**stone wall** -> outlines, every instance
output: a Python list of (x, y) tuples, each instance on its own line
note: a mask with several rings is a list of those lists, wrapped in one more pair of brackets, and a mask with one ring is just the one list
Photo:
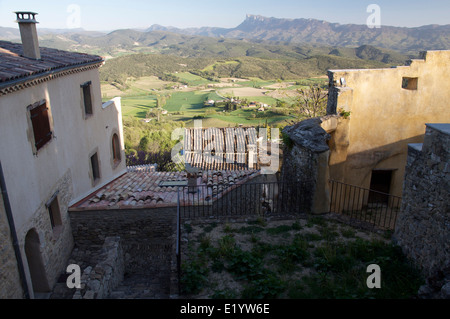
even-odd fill
[[(69, 169), (55, 184), (52, 188), (47, 190), (48, 198), (53, 194), (58, 193), (57, 197), (61, 216), (61, 225), (52, 228), (49, 212), (47, 207), (45, 201), (42, 202), (29, 220), (28, 220), (21, 229), (16, 230), (21, 249), (25, 272), (29, 274), (29, 268), (25, 250), (25, 240), (29, 231), (33, 229), (38, 233), (40, 245), (40, 252), (45, 268), (45, 273), (46, 279), (50, 288), (54, 286), (63, 270), (70, 255), (74, 245), (68, 211), (69, 203), (73, 196), (72, 175)], [(28, 285), (31, 297), (35, 297), (32, 293), (33, 289), (30, 275), (28, 275)]]
[(18, 299), (22, 298), (23, 292), (20, 282), (20, 278), (15, 254), (12, 243), (11, 235), (5, 210), (2, 196), (0, 194), (0, 299)]
[(84, 269), (81, 278), (81, 288), (76, 290), (73, 296), (73, 299), (102, 299), (108, 297), (111, 291), (118, 286), (123, 279), (125, 270), (124, 263), (124, 255), (120, 241), (120, 236), (108, 237), (105, 239), (104, 244), (96, 257), (98, 259), (98, 263), (93, 266), (89, 266)]
[(409, 145), (408, 157), (404, 185), (402, 210), (398, 217), (394, 237), (395, 241), (401, 246), (406, 255), (412, 259), (422, 270), (425, 276), (429, 278), (438, 276), (442, 277), (444, 272), (448, 273), (447, 281), (450, 281), (450, 274), (449, 270), (450, 264), (450, 218), (449, 214), (450, 164), (450, 124), (428, 124), (423, 144), (415, 144)]
[[(176, 241), (177, 210), (175, 206), (170, 208), (93, 211), (78, 211), (70, 212), (71, 222), (76, 248), (82, 251), (94, 251), (99, 248), (107, 237), (120, 236), (124, 257), (124, 275), (149, 275), (167, 272), (168, 280), (173, 282), (173, 287), (177, 287)], [(95, 262), (89, 254), (82, 257), (89, 262), (79, 259), (78, 263), (91, 264)]]
[(289, 183), (294, 183), (298, 188), (300, 206), (300, 210), (305, 213), (327, 213), (329, 208), (328, 196), (326, 194), (328, 187), (328, 162), (329, 148), (326, 142), (330, 137), (321, 126), (322, 120), (319, 118), (313, 118), (301, 122), (293, 126), (287, 127), (282, 131), (290, 140), (290, 144), (284, 152), (281, 174), (281, 181)]

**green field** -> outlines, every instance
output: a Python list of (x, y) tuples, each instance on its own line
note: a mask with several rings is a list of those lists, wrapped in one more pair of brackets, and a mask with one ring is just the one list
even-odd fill
[(194, 110), (198, 110), (202, 109), (205, 101), (207, 100), (209, 93), (205, 92), (192, 91), (190, 92), (175, 92), (171, 94), (171, 98), (167, 100), (167, 102), (164, 108), (165, 109), (170, 112), (190, 111)]
[(206, 85), (212, 83), (216, 83), (206, 79), (188, 72), (181, 72), (183, 73), (178, 73), (172, 74), (188, 84), (188, 86), (199, 86)]
[[(166, 102), (163, 108), (169, 112), (163, 118), (174, 121), (181, 121), (188, 125), (192, 124), (194, 119), (203, 119), (203, 126), (213, 126), (220, 127), (235, 126), (241, 124), (247, 126), (259, 126), (267, 124), (273, 126), (284, 123), (295, 118), (289, 115), (283, 115), (275, 113), (277, 101), (282, 100), (292, 104), (293, 97), (273, 97), (261, 94), (265, 90), (258, 90), (254, 87), (274, 86), (279, 88), (269, 90), (280, 92), (293, 90), (293, 82), (265, 81), (255, 78), (251, 78), (247, 81), (239, 83), (239, 87), (234, 89), (235, 93), (255, 92), (261, 96), (243, 96), (248, 102), (258, 102), (270, 105), (272, 109), (268, 108), (263, 112), (259, 112), (255, 108), (230, 111), (225, 112), (223, 107), (205, 107), (205, 102), (209, 100), (219, 101), (223, 100), (225, 93), (219, 93), (224, 89), (212, 90), (201, 90), (201, 86), (210, 83), (215, 83), (196, 75), (187, 72), (175, 74), (181, 79), (199, 87), (197, 91), (190, 88), (182, 90), (164, 90), (163, 86), (169, 83), (159, 80), (155, 77), (145, 77), (129, 81), (130, 86), (122, 96), (122, 112), (124, 117), (134, 117), (143, 120), (150, 109), (156, 107), (157, 95), (166, 97)], [(319, 79), (306, 79), (296, 84), (319, 83)]]
[(139, 96), (122, 97), (121, 101), (122, 107), (122, 114), (124, 118), (130, 116), (138, 118), (145, 118), (147, 111), (151, 108), (156, 107), (156, 96), (152, 95), (145, 95)]

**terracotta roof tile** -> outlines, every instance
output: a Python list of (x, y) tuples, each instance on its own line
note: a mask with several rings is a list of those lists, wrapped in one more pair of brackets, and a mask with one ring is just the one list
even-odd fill
[[(177, 187), (159, 187), (160, 181), (187, 181), (187, 176), (186, 172), (166, 172), (144, 171), (130, 171), (102, 188), (98, 190), (70, 208), (72, 211), (83, 210), (133, 209), (140, 208), (173, 207), (177, 206)], [(240, 170), (238, 171), (213, 170), (209, 171), (199, 171), (197, 178), (197, 184), (203, 189), (208, 188), (208, 192), (202, 192), (195, 196), (195, 201), (202, 203), (221, 196), (233, 188), (241, 184), (246, 182), (259, 175), (259, 171), (255, 170)], [(180, 198), (188, 198), (188, 189), (186, 186), (180, 193)]]
[(23, 56), (23, 49), (21, 44), (4, 41), (0, 41), (0, 86), (6, 86), (8, 82), (20, 79), (25, 79), (30, 76), (42, 74), (51, 71), (56, 71), (63, 68), (74, 67), (92, 63), (99, 63), (103, 62), (103, 57), (81, 53), (65, 51), (42, 47), (40, 48), (41, 54), (41, 60), (36, 60), (24, 57)]

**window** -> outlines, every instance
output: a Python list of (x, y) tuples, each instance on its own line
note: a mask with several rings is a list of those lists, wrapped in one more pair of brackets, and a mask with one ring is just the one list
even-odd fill
[(58, 192), (57, 191), (47, 203), (46, 205), (49, 213), (51, 225), (53, 229), (58, 226), (62, 226), (62, 222), (60, 210), (57, 194), (58, 196)]
[(93, 114), (92, 100), (91, 93), (91, 81), (90, 81), (81, 85), (82, 90), (83, 100), (84, 106), (85, 116), (88, 116)]
[(418, 88), (418, 78), (403, 77), (402, 80), (402, 87), (403, 89), (412, 90), (417, 90)]
[(113, 159), (114, 163), (117, 163), (121, 161), (121, 152), (119, 138), (117, 134), (113, 134), (112, 143), (112, 151)]
[(90, 160), (91, 162), (92, 174), (93, 180), (94, 182), (100, 178), (100, 173), (99, 166), (98, 155), (96, 152), (95, 154), (91, 156)]
[(45, 144), (51, 140), (52, 136), (52, 132), (50, 127), (49, 114), (49, 110), (47, 104), (45, 100), (44, 100), (29, 106), (28, 108), (30, 112), (30, 116), (33, 130), (34, 138), (34, 144), (37, 151), (42, 148)]

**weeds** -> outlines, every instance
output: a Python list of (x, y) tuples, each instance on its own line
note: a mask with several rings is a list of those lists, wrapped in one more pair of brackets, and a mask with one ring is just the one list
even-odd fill
[[(409, 263), (399, 247), (389, 243), (381, 235), (379, 240), (364, 240), (357, 237), (357, 232), (350, 227), (340, 227), (318, 216), (308, 219), (304, 227), (298, 221), (288, 224), (267, 228), (263, 220), (251, 222), (246, 226), (238, 227), (227, 224), (222, 227), (223, 236), (213, 241), (208, 231), (210, 227), (204, 227), (205, 233), (198, 237), (196, 245), (189, 252), (190, 260), (183, 264), (181, 281), (184, 294), (197, 294), (206, 288), (210, 290), (210, 298), (225, 298), (229, 299), (240, 298), (256, 299), (263, 298), (336, 298), (353, 299), (376, 298), (409, 298), (415, 295), (423, 281), (418, 270)], [(228, 272), (233, 278), (233, 286), (220, 290), (213, 290), (217, 283), (208, 282), (209, 271), (217, 273)], [(377, 264), (381, 267), (382, 289), (368, 289), (366, 282), (368, 277), (367, 268), (371, 264)], [(242, 248), (245, 240), (247, 241), (246, 250)], [(307, 228), (314, 228), (313, 233)], [(211, 225), (213, 229), (219, 225)]]

